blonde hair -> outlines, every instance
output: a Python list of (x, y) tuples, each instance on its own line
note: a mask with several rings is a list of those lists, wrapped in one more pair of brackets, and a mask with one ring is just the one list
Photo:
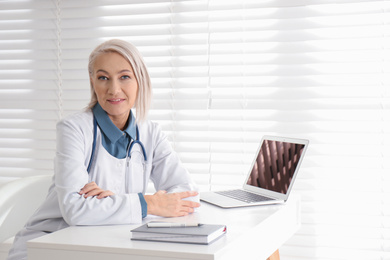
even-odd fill
[[(136, 47), (128, 42), (121, 40), (117, 39), (113, 39), (105, 42), (96, 47), (89, 56), (89, 60), (88, 69), (90, 77), (94, 76), (93, 75), (93, 66), (96, 59), (99, 55), (104, 53), (115, 52), (119, 54), (125, 58), (130, 64), (134, 72), (138, 85), (138, 90), (136, 100), (134, 106), (136, 110), (137, 118), (136, 117), (137, 122), (141, 122), (146, 119), (148, 111), (150, 107), (152, 93), (151, 86), (151, 82), (148, 71), (145, 64), (141, 54)], [(91, 81), (91, 99), (89, 103), (88, 108), (92, 108), (96, 105), (97, 101), (97, 97)]]

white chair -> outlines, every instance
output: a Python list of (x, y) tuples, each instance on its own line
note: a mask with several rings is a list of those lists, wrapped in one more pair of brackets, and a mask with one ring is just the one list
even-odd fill
[(13, 239), (15, 235), (26, 223), (30, 216), (31, 216), (44, 200), (48, 192), (48, 189), (51, 183), (52, 176), (45, 175), (43, 176), (34, 176), (22, 178), (17, 180), (11, 181), (0, 186), (0, 260), (6, 259), (9, 250), (12, 245)]

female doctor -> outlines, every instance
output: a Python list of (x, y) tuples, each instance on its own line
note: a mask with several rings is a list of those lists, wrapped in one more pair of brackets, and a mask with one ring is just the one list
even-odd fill
[[(55, 172), (48, 196), (42, 205), (34, 214), (25, 226), (16, 236), (13, 247), (9, 252), (8, 260), (19, 260), (27, 258), (26, 241), (66, 227), (76, 225), (102, 225), (140, 223), (146, 215), (150, 214), (167, 217), (183, 216), (193, 212), (199, 204), (195, 185), (165, 136), (158, 125), (146, 119), (151, 97), (151, 84), (147, 69), (139, 52), (133, 45), (121, 40), (110, 40), (100, 45), (91, 53), (88, 66), (91, 86), (91, 100), (88, 108), (59, 122), (57, 126), (57, 149), (55, 161)], [(152, 195), (145, 195), (149, 179), (153, 182), (157, 192)], [(131, 111), (134, 106), (137, 116)]]

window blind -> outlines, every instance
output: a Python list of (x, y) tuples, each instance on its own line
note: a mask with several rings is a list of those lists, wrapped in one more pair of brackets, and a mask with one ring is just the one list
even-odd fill
[(53, 155), (55, 147), (55, 123), (58, 119), (58, 76), (57, 17), (55, 2), (50, 1), (0, 1), (0, 8), (0, 178), (8, 180), (25, 176), (51, 173), (53, 168)]
[(261, 136), (271, 134), (310, 139), (310, 145), (292, 192), (301, 196), (302, 206), (302, 228), (280, 249), (281, 259), (390, 259), (390, 179), (389, 175), (390, 149), (390, 106), (389, 39), (390, 1), (347, 0), (283, 1), (225, 1), (210, 0), (196, 1), (126, 1), (122, 0), (100, 1), (0, 1), (0, 125), (0, 162), (1, 176), (12, 178), (51, 171), (55, 142), (55, 122), (61, 118), (85, 107), (89, 99), (89, 83), (87, 69), (88, 55), (96, 45), (107, 39), (120, 38), (132, 42), (143, 54), (152, 78), (154, 97), (149, 119), (159, 122), (202, 191), (239, 187), (245, 177)]

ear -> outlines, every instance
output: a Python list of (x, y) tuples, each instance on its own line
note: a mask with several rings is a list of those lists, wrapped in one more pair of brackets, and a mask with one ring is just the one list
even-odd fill
[(89, 77), (90, 81), (90, 85), (94, 90), (94, 86), (93, 81), (91, 77)]

